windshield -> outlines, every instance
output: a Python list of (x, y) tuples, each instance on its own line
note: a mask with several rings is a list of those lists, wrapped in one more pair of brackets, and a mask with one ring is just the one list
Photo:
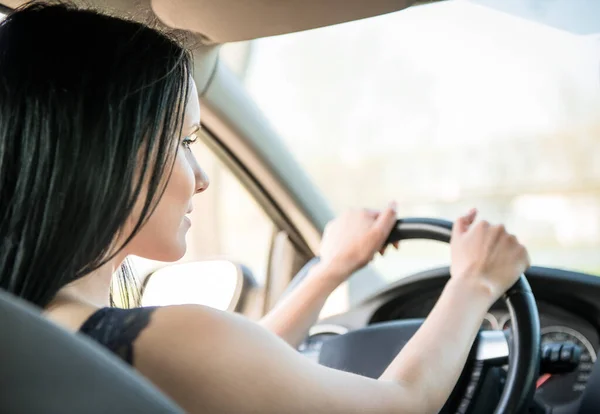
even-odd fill
[[(599, 82), (600, 45), (596, 37), (577, 35), (465, 2), (451, 2), (417, 7), (398, 13), (317, 30), (226, 46), (221, 56), (242, 79), (248, 91), (337, 212), (353, 207), (381, 207), (393, 199), (398, 200), (400, 216), (426, 216), (453, 219), (471, 207), (477, 207), (485, 219), (506, 224), (529, 248), (534, 264), (600, 273), (600, 105)], [(449, 263), (449, 248), (434, 242), (408, 242), (374, 264), (389, 282), (420, 270)]]

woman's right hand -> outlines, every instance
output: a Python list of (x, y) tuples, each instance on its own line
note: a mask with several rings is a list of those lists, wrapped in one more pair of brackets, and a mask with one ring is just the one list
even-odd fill
[(508, 233), (503, 225), (492, 225), (486, 221), (480, 221), (474, 224), (477, 212), (474, 208), (466, 215), (458, 219), (454, 224), (451, 243), (451, 275), (454, 283), (475, 285), (485, 295), (489, 295), (490, 305), (503, 295), (518, 279), (530, 265), (529, 255), (525, 247), (519, 242), (515, 236)]

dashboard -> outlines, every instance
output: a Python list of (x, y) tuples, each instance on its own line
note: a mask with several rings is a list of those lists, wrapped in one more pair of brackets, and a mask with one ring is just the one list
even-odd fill
[[(584, 391), (591, 373), (600, 345), (597, 329), (583, 317), (545, 301), (538, 301), (538, 311), (540, 316), (541, 338), (542, 345), (554, 343), (571, 343), (578, 346), (581, 350), (581, 358), (577, 369), (571, 373), (559, 375), (543, 375), (538, 379), (536, 397), (546, 406), (553, 406), (569, 404), (579, 399)], [(424, 297), (393, 304), (390, 313), (378, 315), (378, 322), (406, 319), (415, 319), (426, 318), (442, 291), (435, 290)], [(488, 330), (501, 330), (510, 329), (511, 323), (510, 316), (504, 304), (498, 301), (490, 310), (484, 318), (481, 329)]]
[[(579, 363), (573, 371), (561, 374), (543, 373), (537, 380), (535, 402), (553, 412), (576, 412), (583, 397), (593, 371), (600, 345), (600, 277), (550, 268), (533, 267), (527, 275), (536, 299), (540, 318), (542, 346), (556, 343), (576, 345), (581, 351)], [(376, 323), (400, 320), (426, 318), (438, 299), (449, 276), (448, 267), (430, 270), (399, 281), (367, 299), (346, 313), (320, 321), (311, 331), (309, 336), (298, 350), (309, 357), (318, 360), (319, 350), (323, 343), (333, 337), (355, 329), (363, 328)], [(483, 320), (482, 330), (509, 330), (511, 325), (510, 314), (502, 301), (492, 306)]]

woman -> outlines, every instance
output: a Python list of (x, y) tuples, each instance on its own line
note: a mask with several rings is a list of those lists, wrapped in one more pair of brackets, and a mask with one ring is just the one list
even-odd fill
[(189, 412), (332, 413), (338, 412), (401, 413), (434, 413), (445, 403), (460, 373), (485, 312), (528, 266), (527, 251), (501, 226), (492, 226), (484, 221), (474, 224), (475, 210), (458, 220), (453, 231), (451, 279), (427, 320), (378, 381), (322, 367), (303, 358), (288, 344), (297, 344), (314, 321), (328, 294), (353, 272), (369, 262), (387, 237), (397, 217), (393, 205), (381, 212), (358, 211), (347, 213), (327, 226), (321, 250), (322, 262), (292, 294), (262, 321), (262, 327), (239, 316), (192, 305), (144, 309), (108, 308), (112, 275), (130, 254), (170, 262), (183, 256), (193, 196), (208, 188), (208, 181), (190, 151), (200, 122), (200, 110), (188, 53), (173, 40), (145, 26), (65, 6), (34, 5), (15, 11), (0, 26), (0, 195), (0, 286), (43, 308), (48, 318), (68, 329), (88, 334), (129, 362)]

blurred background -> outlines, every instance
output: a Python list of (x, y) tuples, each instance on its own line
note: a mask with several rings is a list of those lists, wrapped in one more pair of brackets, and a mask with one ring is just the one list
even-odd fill
[[(417, 7), (398, 13), (306, 32), (223, 46), (220, 61), (235, 73), (336, 212), (355, 207), (381, 208), (396, 199), (400, 216), (427, 216), (453, 219), (475, 206), (484, 218), (506, 224), (529, 248), (534, 264), (573, 269), (600, 275), (600, 41), (596, 35), (578, 35), (463, 2), (457, 2), (451, 7)], [(198, 145), (194, 150), (213, 181), (211, 189), (197, 199), (198, 208), (207, 213), (194, 230), (192, 255), (196, 259), (226, 255), (251, 267), (259, 281), (264, 280), (268, 251), (273, 225), (236, 180), (203, 145)], [(374, 263), (387, 281), (393, 281), (417, 271), (449, 263), (449, 248), (434, 242), (409, 242)], [(542, 1), (535, 12), (544, 13)]]

